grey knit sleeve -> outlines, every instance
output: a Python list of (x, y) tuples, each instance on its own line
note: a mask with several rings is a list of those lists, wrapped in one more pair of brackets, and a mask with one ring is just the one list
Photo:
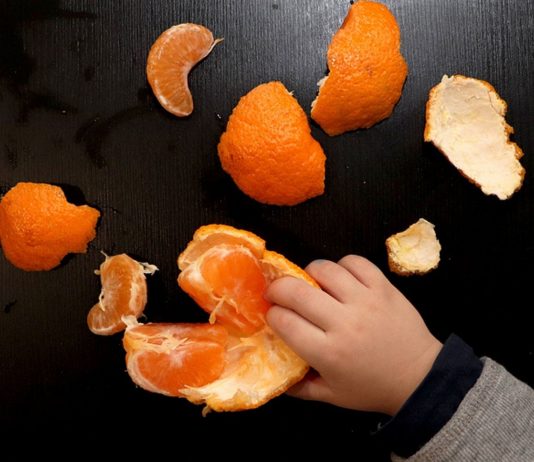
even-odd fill
[(483, 358), (484, 366), (480, 377), (465, 397), (454, 415), (442, 429), (415, 454), (407, 459), (392, 455), (392, 461), (421, 462), (462, 462), (466, 461), (503, 462), (534, 462), (534, 390), (513, 376), (503, 367), (489, 358)]

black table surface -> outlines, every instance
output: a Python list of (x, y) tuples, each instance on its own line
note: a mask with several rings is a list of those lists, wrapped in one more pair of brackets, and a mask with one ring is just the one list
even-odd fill
[[(315, 258), (338, 259), (349, 253), (363, 254), (381, 267), (418, 308), (431, 329), (442, 340), (455, 331), (474, 347), (477, 353), (495, 358), (519, 378), (534, 386), (533, 301), (529, 291), (534, 283), (534, 185), (531, 174), (534, 170), (534, 0), (384, 0), (396, 15), (402, 32), (402, 50), (410, 69), (401, 100), (390, 118), (370, 129), (331, 138), (312, 122), (312, 131), (327, 153), (326, 194), (295, 207), (262, 206), (243, 195), (220, 167), (215, 145), (238, 98), (263, 81), (280, 80), (293, 92), (307, 112), (316, 94), (316, 82), (325, 74), (327, 44), (346, 14), (350, 2), (329, 0), (115, 0), (1, 0), (0, 15), (0, 184), (3, 194), (20, 180), (61, 184), (72, 201), (89, 203), (103, 212), (96, 236), (86, 255), (75, 255), (54, 271), (27, 273), (17, 269), (0, 256), (0, 409), (3, 443), (9, 445), (8, 435), (47, 436), (55, 454), (61, 454), (59, 440), (75, 441), (88, 452), (101, 437), (127, 449), (129, 443), (171, 451), (185, 461), (227, 451), (236, 460), (250, 459), (251, 453), (237, 450), (245, 439), (279, 460), (313, 458), (324, 451), (335, 461), (350, 453), (351, 460), (387, 460), (387, 452), (369, 437), (380, 417), (281, 397), (254, 411), (200, 417), (201, 408), (184, 401), (151, 394), (135, 387), (126, 373), (120, 335), (104, 338), (89, 333), (85, 316), (98, 297), (101, 283), (93, 273), (103, 259), (99, 251), (128, 253), (161, 268), (150, 281), (146, 319), (155, 322), (205, 321), (206, 316), (177, 286), (176, 258), (200, 224), (225, 223), (256, 232), (267, 240), (268, 246), (303, 266)], [(527, 172), (523, 187), (507, 202), (486, 196), (458, 173), (433, 146), (423, 143), (424, 109), (429, 90), (445, 74), (462, 74), (490, 81), (509, 105), (508, 121), (516, 130), (514, 139), (526, 153), (522, 160)], [(189, 77), (196, 105), (193, 115), (181, 121), (161, 110), (146, 82), (145, 66), (148, 49), (163, 29), (182, 22), (202, 23), (225, 40)], [(423, 277), (399, 278), (388, 272), (384, 240), (422, 217), (434, 223), (443, 249), (439, 269)], [(214, 443), (220, 436), (226, 440), (223, 446)], [(18, 448), (19, 456), (32, 446)], [(281, 442), (294, 441), (290, 450)]]

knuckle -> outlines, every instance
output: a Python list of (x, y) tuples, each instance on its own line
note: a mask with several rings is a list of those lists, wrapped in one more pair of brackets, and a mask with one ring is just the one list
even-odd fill
[(289, 290), (292, 283), (293, 278), (289, 277), (282, 277), (284, 278), (277, 279), (270, 283), (266, 290), (265, 294), (268, 299), (274, 302), (276, 302), (283, 294)]
[(333, 271), (337, 268), (337, 264), (331, 261), (326, 260), (320, 262), (316, 261), (312, 262), (306, 267), (306, 271), (313, 277), (317, 279), (321, 279), (324, 277), (329, 275)]
[(311, 300), (311, 296), (312, 288), (307, 284), (302, 281), (295, 281), (295, 284), (291, 288), (291, 298), (295, 304), (305, 304)]
[(371, 262), (364, 257), (357, 255), (352, 254), (346, 256), (339, 260), (339, 264), (342, 264), (354, 267), (363, 269), (368, 268), (374, 266)]
[(370, 278), (376, 282), (378, 282), (382, 279), (386, 279), (384, 275), (380, 269), (376, 265), (366, 258), (358, 255), (348, 255), (339, 260), (339, 264), (348, 268), (355, 272), (366, 276)]
[(294, 320), (290, 312), (286, 309), (275, 305), (269, 309), (267, 316), (268, 323), (278, 331), (285, 332), (290, 332), (294, 323)]

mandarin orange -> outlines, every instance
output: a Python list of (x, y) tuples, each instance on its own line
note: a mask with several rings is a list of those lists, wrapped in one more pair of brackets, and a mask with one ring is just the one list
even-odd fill
[(245, 194), (262, 203), (276, 205), (295, 205), (324, 193), (325, 155), (320, 145), (312, 136), (306, 115), (296, 100), (281, 82), (270, 82), (258, 86), (242, 97), (230, 116), (226, 130), (221, 137), (218, 147), (218, 153), (223, 168)]
[(49, 270), (59, 265), (64, 257), (70, 253), (85, 253), (89, 242), (95, 238), (97, 222), (100, 216), (100, 211), (86, 205), (79, 206), (69, 203), (60, 187), (41, 183), (19, 183), (4, 195), (0, 203), (0, 240), (5, 257), (15, 266), (26, 271)]
[(146, 66), (147, 78), (155, 96), (164, 109), (177, 116), (182, 117), (190, 115), (194, 109), (193, 99), (188, 84), (188, 75), (192, 68), (205, 58), (222, 39), (214, 40), (212, 32), (204, 26), (190, 23), (186, 23), (173, 26), (162, 33), (151, 47), (148, 57)]
[(319, 124), (326, 133), (332, 136), (356, 129), (367, 128), (390, 116), (401, 95), (408, 69), (405, 61), (400, 52), (400, 31), (395, 18), (385, 5), (369, 0), (357, 0), (351, 7), (341, 27), (334, 36), (328, 50), (327, 56), (330, 73), (318, 83), (320, 92), (312, 105), (311, 117)]
[[(125, 322), (130, 325), (125, 332), (124, 343), (127, 353), (128, 371), (135, 383), (148, 390), (186, 398), (193, 403), (206, 405), (205, 410), (234, 411), (256, 408), (278, 395), (303, 378), (309, 368), (265, 323), (264, 315), (269, 306), (263, 297), (267, 284), (280, 277), (287, 276), (299, 277), (317, 288), (316, 282), (301, 269), (281, 255), (265, 249), (265, 241), (250, 232), (223, 225), (208, 225), (198, 229), (187, 247), (178, 258), (180, 273), (178, 283), (210, 314), (211, 325), (149, 324), (140, 328), (134, 318)], [(184, 330), (196, 327), (203, 332), (208, 332), (209, 327), (219, 329), (205, 336)], [(132, 341), (132, 335), (142, 332), (143, 341)], [(152, 340), (162, 336), (164, 340)], [(169, 334), (170, 329), (178, 334)]]
[(264, 315), (270, 306), (262, 296), (269, 282), (284, 275), (291, 275), (304, 279), (313, 284), (313, 280), (302, 270), (279, 254), (265, 250), (265, 241), (252, 233), (223, 225), (208, 225), (198, 229), (190, 243), (178, 259), (178, 265), (181, 272), (178, 278), (178, 284), (187, 293), (206, 311), (210, 314), (210, 321), (222, 323), (235, 336), (249, 336), (263, 328), (265, 324)]

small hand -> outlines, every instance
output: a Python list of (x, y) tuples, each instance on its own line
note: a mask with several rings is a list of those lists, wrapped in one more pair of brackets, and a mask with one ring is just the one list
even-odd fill
[(416, 309), (387, 279), (377, 267), (363, 257), (348, 255), (336, 263), (323, 260), (314, 261), (305, 269), (323, 289), (314, 288), (299, 279), (287, 277), (274, 281), (267, 290), (266, 297), (273, 305), (267, 313), (267, 323), (291, 348), (311, 365), (317, 374), (309, 376), (291, 389), (290, 394), (301, 398), (328, 402), (339, 406), (357, 410), (381, 412), (392, 415), (396, 413), (429, 371), (442, 345), (429, 331)]

